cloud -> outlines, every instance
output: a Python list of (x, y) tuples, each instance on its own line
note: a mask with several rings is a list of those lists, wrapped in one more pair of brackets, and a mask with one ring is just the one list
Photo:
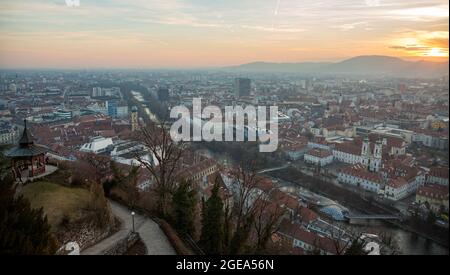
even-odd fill
[(447, 38), (430, 38), (428, 39), (424, 39), (424, 44), (434, 46), (432, 47), (444, 48), (448, 48), (449, 46), (449, 39)]
[(305, 29), (299, 28), (273, 27), (260, 26), (252, 25), (241, 25), (241, 28), (254, 30), (266, 32), (271, 32), (290, 33), (294, 33), (303, 32), (307, 30)]
[(388, 48), (399, 50), (411, 51), (420, 52), (427, 51), (431, 49), (430, 47), (415, 45), (400, 46), (396, 45), (398, 46), (391, 46)]
[(366, 5), (372, 7), (376, 7), (380, 6), (380, 0), (365, 0)]
[(419, 21), (433, 21), (439, 18), (449, 18), (449, 5), (447, 4), (445, 5), (438, 5), (419, 7), (399, 9), (395, 9), (388, 12), (388, 14), (400, 20)]
[(278, 15), (280, 3), (281, 0), (277, 0), (277, 3), (274, 13), (275, 16)]
[(367, 25), (367, 22), (353, 22), (355, 23), (350, 23), (339, 25), (333, 26), (332, 28), (340, 29), (342, 31), (348, 31), (354, 29), (358, 26), (361, 25)]

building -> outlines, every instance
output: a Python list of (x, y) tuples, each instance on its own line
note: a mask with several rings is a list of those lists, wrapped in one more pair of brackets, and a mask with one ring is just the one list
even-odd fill
[(308, 141), (307, 146), (310, 148), (316, 148), (328, 150), (331, 150), (331, 148), (329, 144), (327, 142), (325, 137), (321, 136), (315, 136), (313, 140), (312, 141)]
[(116, 117), (117, 118), (124, 118), (128, 117), (128, 106), (126, 104), (122, 103), (117, 106)]
[(15, 93), (17, 92), (17, 88), (16, 84), (12, 83), (9, 85), (9, 88), (10, 92)]
[(112, 138), (106, 138), (99, 136), (101, 137), (96, 137), (91, 139), (91, 142), (83, 144), (80, 149), (80, 151), (85, 152), (97, 154), (100, 154), (108, 151), (108, 149), (112, 149), (113, 143)]
[(246, 96), (250, 96), (251, 88), (251, 80), (247, 78), (236, 78), (235, 81), (235, 97), (239, 98), (240, 97)]
[(209, 176), (217, 172), (219, 168), (218, 164), (215, 160), (211, 159), (206, 159), (198, 163), (194, 164), (180, 174), (180, 178), (182, 178), (188, 181), (190, 181), (195, 182), (200, 181), (205, 177)]
[(346, 142), (344, 143), (340, 143), (335, 145), (335, 147), (332, 152), (333, 152), (334, 159), (339, 161), (342, 162), (350, 164), (357, 164), (361, 163), (361, 147), (356, 144), (352, 142)]
[(416, 194), (416, 203), (423, 204), (427, 206), (432, 211), (436, 213), (443, 211), (449, 212), (449, 191), (448, 186), (436, 185), (427, 185), (419, 188)]
[(381, 167), (382, 157), (382, 142), (378, 140), (374, 145), (374, 147), (372, 151), (369, 142), (369, 138), (365, 138), (362, 145), (361, 160), (363, 165), (367, 167), (371, 171), (379, 172), (377, 171), (379, 171)]
[(45, 173), (46, 169), (45, 160), (45, 156), (48, 151), (48, 148), (40, 145), (34, 144), (34, 142), (31, 134), (27, 127), (26, 119), (25, 122), (25, 126), (21, 137), (18, 145), (11, 149), (6, 152), (6, 156), (11, 159), (12, 163), (12, 167), (13, 173), (15, 177), (22, 181), (22, 177), (24, 172), (26, 177), (34, 177)]
[(290, 144), (282, 147), (282, 149), (286, 155), (287, 159), (294, 161), (298, 160), (304, 157), (305, 152), (309, 151), (308, 150), (308, 148), (303, 144)]
[(332, 152), (324, 149), (311, 149), (305, 153), (304, 158), (305, 162), (316, 165), (321, 166), (325, 166), (333, 162), (333, 156)]
[(292, 222), (287, 219), (283, 219), (280, 225), (280, 229), (277, 233), (280, 237), (289, 242), (295, 248), (299, 248), (308, 253), (318, 252), (323, 255), (335, 255), (341, 253), (337, 249), (336, 241), (322, 235), (313, 233), (309, 231), (304, 229), (301, 225), (295, 222)]
[(138, 122), (138, 110), (136, 106), (133, 106), (131, 110), (131, 129), (132, 131), (136, 131), (138, 128), (139, 127)]
[(63, 120), (67, 119), (71, 119), (73, 116), (73, 112), (71, 111), (61, 110), (57, 110), (53, 113), (54, 115), (57, 119), (59, 119)]
[(105, 93), (103, 92), (101, 87), (93, 87), (93, 88), (92, 92), (91, 97), (104, 97)]
[(369, 137), (366, 137), (362, 140), (348, 141), (341, 143), (336, 144), (333, 150), (333, 155), (336, 160), (346, 163), (351, 164), (361, 164), (368, 168), (370, 171), (377, 172), (382, 168), (383, 160), (391, 155), (388, 150), (390, 148), (387, 144), (387, 139), (382, 139), (370, 140)]
[(117, 112), (118, 102), (115, 100), (108, 100), (107, 102), (106, 100), (106, 105), (108, 116), (109, 116), (113, 118), (117, 118)]
[(15, 142), (16, 136), (16, 132), (14, 128), (9, 122), (1, 121), (0, 122), (0, 145), (8, 144), (12, 144)]
[(429, 184), (436, 184), (440, 185), (449, 186), (449, 171), (448, 167), (432, 167), (428, 173), (428, 174), (426, 178), (426, 183)]
[(169, 89), (166, 87), (159, 87), (157, 91), (157, 94), (159, 101), (168, 101), (170, 97), (169, 94)]
[(385, 197), (391, 200), (397, 201), (398, 200), (405, 198), (409, 194), (408, 191), (408, 182), (403, 178), (396, 178), (394, 179), (389, 179), (386, 185), (385, 192)]
[(448, 142), (448, 132), (440, 131), (434, 131), (426, 129), (416, 129), (412, 139), (413, 142), (420, 143), (425, 146), (427, 147), (444, 150), (448, 149), (449, 140)]
[(383, 178), (379, 173), (368, 171), (366, 167), (365, 167), (360, 164), (349, 167), (341, 169), (338, 173), (338, 180), (340, 183), (352, 185), (363, 189), (370, 192), (378, 193), (384, 189)]
[(386, 183), (384, 193), (384, 197), (391, 200), (397, 201), (407, 197), (412, 194), (414, 194), (419, 187), (424, 185), (425, 181), (425, 175), (424, 171), (416, 167), (412, 166), (405, 165), (400, 163), (393, 162), (383, 168), (381, 172)]

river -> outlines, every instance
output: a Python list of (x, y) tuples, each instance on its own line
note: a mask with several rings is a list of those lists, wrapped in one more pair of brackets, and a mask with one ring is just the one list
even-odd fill
[[(380, 225), (367, 226), (355, 225), (351, 225), (346, 222), (341, 224), (350, 229), (354, 229), (360, 232), (370, 233), (379, 235), (384, 234), (392, 237), (395, 243), (399, 248), (401, 254), (410, 255), (449, 255), (449, 249), (433, 241), (421, 237), (414, 233), (402, 229), (386, 222), (380, 222)], [(277, 179), (279, 186), (287, 192), (294, 194), (299, 194), (300, 191), (303, 197), (308, 197), (318, 201), (320, 205), (325, 205), (336, 204), (342, 208), (347, 209), (352, 213), (358, 213), (359, 211), (339, 205), (339, 203), (321, 195), (316, 194), (308, 190), (293, 183), (282, 181), (284, 180)]]
[(155, 114), (151, 112), (150, 108), (145, 104), (145, 102), (144, 98), (140, 92), (132, 91), (131, 92), (132, 94), (135, 99), (140, 103), (146, 114), (149, 118), (152, 121), (158, 123), (158, 120)]
[[(381, 221), (381, 224), (379, 225), (369, 227), (365, 226), (350, 225), (346, 222), (346, 227), (352, 227), (360, 232), (383, 233), (391, 236), (396, 244), (399, 248), (401, 254), (410, 255), (449, 255), (449, 249), (437, 243), (419, 236), (418, 235)], [(317, 198), (324, 205), (331, 202), (338, 205), (339, 203), (328, 198), (314, 193), (295, 184), (276, 179), (279, 185), (288, 189), (294, 188), (298, 190), (302, 190), (302, 193), (314, 198)], [(202, 149), (197, 151), (208, 157), (212, 158), (224, 165), (228, 165), (233, 164), (233, 160), (229, 157), (225, 155), (214, 153), (207, 149)], [(293, 193), (297, 193), (293, 190), (288, 190)], [(348, 209), (352, 212), (357, 212), (352, 209)]]

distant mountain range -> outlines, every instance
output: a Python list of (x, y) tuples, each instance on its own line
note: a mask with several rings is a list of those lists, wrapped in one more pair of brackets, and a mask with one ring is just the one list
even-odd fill
[(375, 55), (370, 56), (359, 56), (335, 63), (324, 62), (280, 63), (256, 62), (224, 68), (222, 69), (239, 72), (280, 72), (293, 73), (316, 74), (336, 74), (359, 75), (382, 75), (400, 77), (441, 77), (449, 73), (448, 62), (409, 61), (394, 57)]

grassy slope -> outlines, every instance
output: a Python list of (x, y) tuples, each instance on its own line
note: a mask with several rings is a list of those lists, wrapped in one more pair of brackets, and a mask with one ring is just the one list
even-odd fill
[(80, 188), (72, 188), (45, 181), (36, 182), (26, 185), (23, 189), (24, 196), (30, 200), (32, 207), (36, 208), (43, 207), (53, 231), (57, 229), (64, 215), (68, 215), (72, 221), (82, 217), (83, 213), (83, 209), (85, 209), (90, 199), (90, 194), (88, 190)]

